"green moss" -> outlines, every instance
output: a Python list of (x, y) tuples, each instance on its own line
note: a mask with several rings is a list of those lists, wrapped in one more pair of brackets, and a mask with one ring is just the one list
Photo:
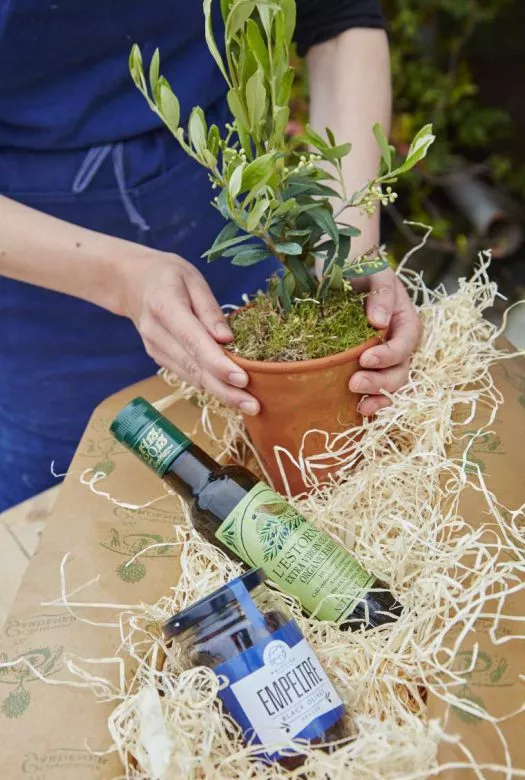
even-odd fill
[(367, 321), (363, 306), (362, 297), (350, 292), (337, 292), (329, 295), (323, 305), (308, 299), (296, 303), (291, 313), (287, 315), (275, 310), (269, 295), (258, 295), (250, 307), (237, 311), (229, 321), (236, 339), (229, 348), (241, 357), (256, 360), (286, 362), (324, 357), (346, 350), (363, 342), (377, 334)]

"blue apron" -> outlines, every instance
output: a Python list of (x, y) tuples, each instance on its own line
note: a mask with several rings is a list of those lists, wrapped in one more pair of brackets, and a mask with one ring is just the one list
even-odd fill
[[(91, 126), (89, 140), (98, 142), (69, 149), (65, 140), (43, 141), (43, 129), (19, 146), (14, 132), (8, 144), (0, 106), (0, 192), (22, 203), (75, 224), (162, 250), (176, 252), (202, 270), (220, 304), (239, 303), (242, 295), (262, 287), (276, 265), (270, 262), (245, 269), (232, 267), (225, 258), (208, 265), (200, 258), (225, 223), (210, 203), (212, 195), (206, 172), (180, 150), (179, 146), (162, 127), (145, 128), (140, 100), (139, 133), (122, 138), (109, 123), (100, 122), (96, 134)], [(56, 483), (49, 466), (54, 459), (58, 472), (66, 470), (93, 408), (109, 395), (154, 373), (157, 367), (147, 355), (132, 322), (79, 299), (0, 277), (0, 511)], [(227, 118), (223, 94), (211, 99), (209, 79), (203, 87), (211, 120), (221, 123)], [(129, 4), (151, 16), (156, 4), (130, 0)], [(127, 126), (132, 128), (136, 115), (130, 108)], [(124, 118), (119, 114), (116, 130), (121, 133)], [(81, 137), (84, 127), (80, 121), (78, 133)], [(190, 0), (197, 9), (201, 0)], [(61, 96), (66, 105), (67, 91)]]

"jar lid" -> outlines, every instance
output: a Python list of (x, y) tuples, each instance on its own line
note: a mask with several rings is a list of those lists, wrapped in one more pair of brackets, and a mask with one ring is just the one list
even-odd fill
[(167, 638), (177, 636), (206, 618), (223, 609), (230, 604), (239, 600), (232, 586), (240, 582), (249, 593), (268, 578), (263, 569), (259, 568), (251, 570), (223, 586), (208, 596), (202, 599), (171, 618), (164, 624), (162, 629), (164, 634)]

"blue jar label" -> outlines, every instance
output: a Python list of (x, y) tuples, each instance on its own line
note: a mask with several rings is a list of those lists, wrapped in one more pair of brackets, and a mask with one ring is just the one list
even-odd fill
[(325, 673), (311, 648), (303, 637), (295, 621), (290, 621), (271, 635), (237, 656), (215, 668), (215, 673), (226, 677), (230, 683), (219, 694), (226, 708), (243, 729), (245, 740), (252, 744), (262, 744), (264, 757), (273, 760), (280, 757), (279, 749), (294, 739), (314, 740), (323, 736), (324, 732), (344, 715), (343, 702)]

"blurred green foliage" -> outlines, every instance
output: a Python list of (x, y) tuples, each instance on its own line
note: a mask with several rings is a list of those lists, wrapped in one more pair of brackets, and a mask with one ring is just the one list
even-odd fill
[(478, 27), (492, 22), (513, 0), (388, 0), (383, 5), (391, 26), (391, 52), (394, 98), (394, 116), (391, 139), (401, 148), (411, 136), (411, 128), (420, 124), (422, 116), (433, 122), (438, 138), (427, 166), (428, 173), (444, 174), (458, 156), (464, 156), (471, 149), (477, 157), (479, 150), (486, 150), (508, 133), (511, 119), (506, 112), (498, 108), (482, 105), (477, 97), (478, 88), (467, 62), (466, 47)]
[[(433, 248), (449, 253), (464, 254), (472, 248), (465, 225), (458, 223), (453, 209), (444, 208), (439, 198), (439, 188), (450, 173), (459, 167), (471, 169), (523, 198), (525, 194), (525, 167), (507, 154), (507, 141), (511, 141), (514, 132), (510, 115), (500, 108), (483, 104), (468, 58), (469, 44), (474, 36), (482, 32), (489, 35), (491, 26), (515, 0), (382, 0), (382, 7), (389, 24), (393, 85), (393, 116), (391, 140), (400, 153), (405, 152), (415, 129), (428, 122), (432, 123), (437, 139), (426, 161), (400, 184), (402, 218), (433, 225)], [(306, 67), (297, 60), (298, 70), (295, 85), (291, 132), (295, 132), (304, 122), (308, 112)], [(396, 216), (396, 207), (391, 207), (390, 213)], [(396, 222), (400, 224), (401, 213)]]

